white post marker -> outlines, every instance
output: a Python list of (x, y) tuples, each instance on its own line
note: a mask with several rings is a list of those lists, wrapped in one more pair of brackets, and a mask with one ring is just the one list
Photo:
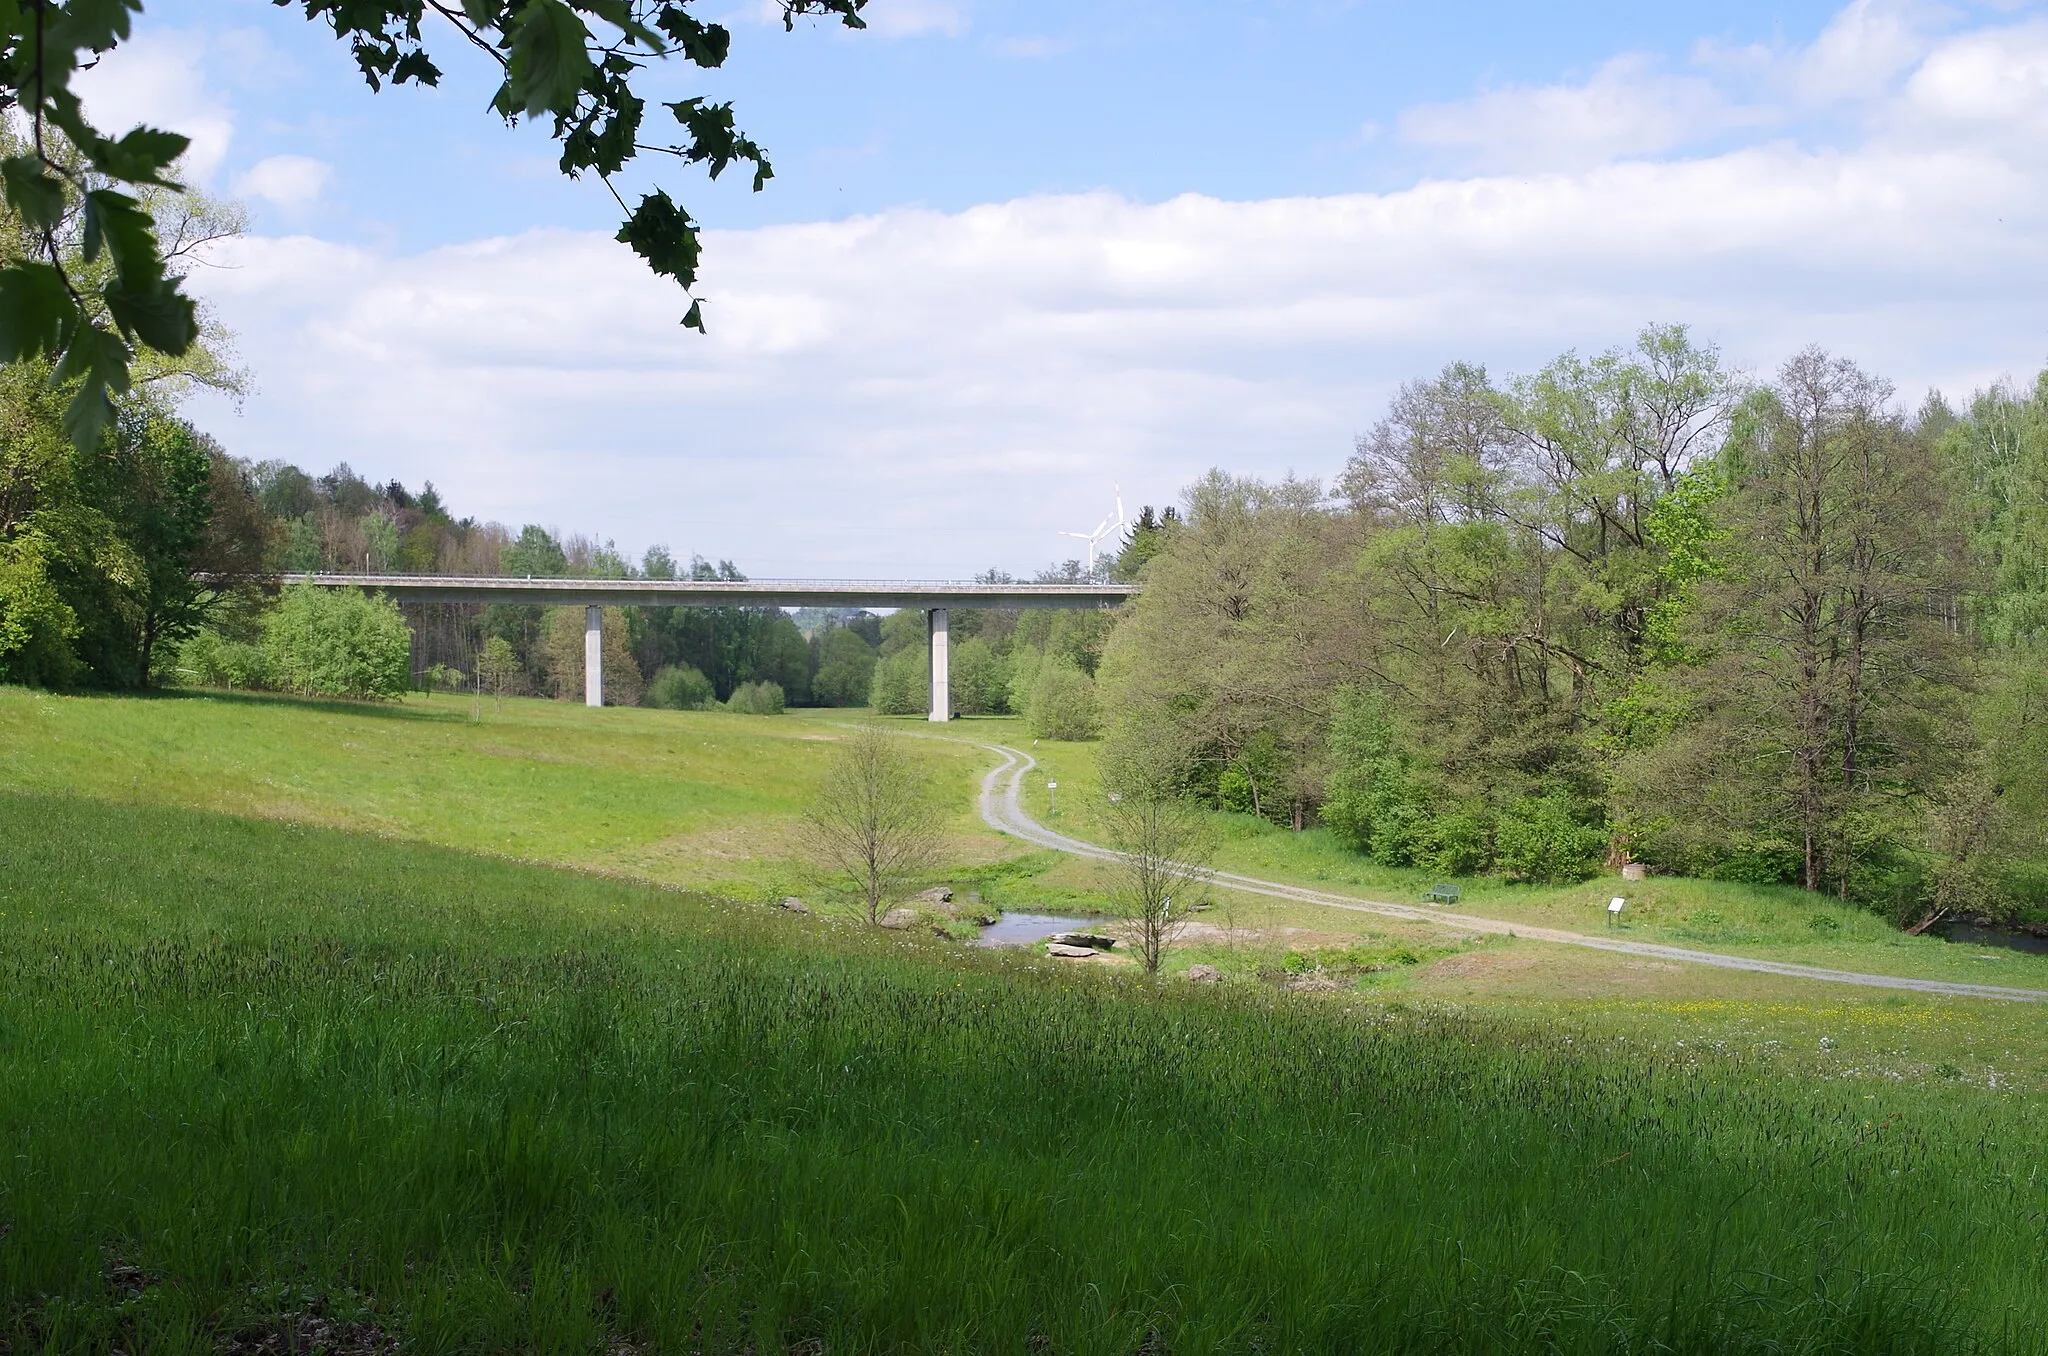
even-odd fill
[(929, 611), (930, 695), (929, 721), (934, 722), (946, 722), (950, 720), (949, 646), (949, 621), (947, 608), (936, 608)]
[(1048, 811), (1049, 815), (1057, 815), (1056, 800), (1057, 781), (1050, 780), (1046, 783), (1049, 794), (1049, 804)]
[(586, 608), (585, 664), (586, 674), (586, 705), (590, 707), (603, 706), (602, 641), (601, 607), (593, 605)]
[(1625, 906), (1626, 900), (1622, 897), (1612, 897), (1609, 903), (1608, 910), (1611, 925), (1618, 922)]

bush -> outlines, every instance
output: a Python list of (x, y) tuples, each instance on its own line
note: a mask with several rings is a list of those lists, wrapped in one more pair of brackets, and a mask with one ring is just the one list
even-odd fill
[(267, 687), (269, 678), (265, 653), (259, 646), (228, 639), (212, 628), (205, 628), (195, 633), (184, 642), (177, 655), (173, 671), (181, 681), (197, 686), (250, 689)]
[(910, 715), (925, 712), (929, 704), (929, 671), (927, 654), (922, 648), (906, 648), (888, 656), (876, 665), (869, 691), (869, 704), (880, 715)]
[(422, 688), (429, 692), (438, 690), (453, 692), (462, 690), (468, 685), (469, 677), (460, 668), (438, 663), (429, 667), (422, 677)]
[(59, 687), (69, 684), (78, 666), (72, 644), (81, 631), (78, 615), (62, 596), (51, 577), (50, 566), (57, 553), (43, 532), (31, 529), (0, 545), (0, 680)]
[(877, 662), (876, 652), (861, 635), (849, 629), (834, 628), (826, 634), (820, 646), (820, 664), (811, 684), (814, 699), (821, 705), (837, 707), (858, 706), (867, 702)]
[(1006, 708), (1010, 713), (1024, 714), (1029, 712), (1031, 695), (1035, 686), (1042, 661), (1042, 652), (1028, 646), (1020, 645), (1013, 649), (1009, 662), (1009, 686), (1006, 695)]
[(949, 685), (953, 709), (961, 715), (1001, 714), (1007, 711), (1011, 675), (1009, 664), (984, 641), (975, 636), (953, 648), (950, 658)]
[(1063, 659), (1048, 657), (1040, 661), (1027, 712), (1029, 730), (1033, 737), (1075, 741), (1095, 738), (1098, 730), (1098, 713), (1094, 679), (1079, 667)]
[(1433, 814), (1433, 797), (1407, 756), (1398, 751), (1394, 729), (1384, 699), (1375, 693), (1346, 689), (1339, 692), (1329, 740), (1333, 766), (1326, 784), (1326, 798), (1319, 815), (1339, 840), (1388, 867), (1416, 866)]
[(779, 684), (771, 681), (743, 683), (735, 688), (726, 704), (726, 709), (734, 713), (754, 715), (779, 715), (785, 710), (785, 692)]
[(1253, 735), (1230, 763), (1219, 774), (1216, 793), (1217, 805), (1228, 812), (1257, 815), (1284, 826), (1290, 821), (1292, 806), (1283, 790), (1285, 782), (1285, 759), (1277, 739), (1270, 731), (1262, 730)]
[(709, 679), (691, 664), (665, 666), (657, 671), (645, 694), (645, 702), (652, 707), (675, 710), (702, 710), (716, 706), (715, 690)]
[(355, 589), (322, 590), (309, 584), (287, 588), (264, 623), (263, 650), (270, 683), (282, 690), (311, 695), (359, 698), (397, 698), (408, 689), (410, 677), (411, 633), (395, 603), (383, 598), (372, 598)]
[(1594, 874), (1607, 842), (1604, 829), (1584, 821), (1571, 798), (1561, 793), (1520, 799), (1498, 822), (1494, 841), (1498, 866), (1508, 878), (1541, 883), (1562, 883), (1587, 879)]
[(1321, 816), (1340, 840), (1385, 866), (1401, 867), (1417, 865), (1417, 855), (1432, 819), (1430, 797), (1401, 758), (1391, 756), (1372, 759), (1364, 765), (1341, 769), (1331, 775)]
[(1428, 817), (1417, 826), (1413, 851), (1414, 865), (1434, 873), (1449, 875), (1468, 875), (1485, 871), (1493, 861), (1492, 821), (1482, 806), (1469, 806), (1458, 810)]

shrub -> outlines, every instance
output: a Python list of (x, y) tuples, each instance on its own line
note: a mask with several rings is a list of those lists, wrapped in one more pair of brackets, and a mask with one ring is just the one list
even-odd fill
[(1001, 714), (1007, 711), (1011, 673), (1009, 663), (980, 638), (974, 636), (952, 649), (949, 668), (949, 687), (954, 710), (963, 715)]
[(1492, 822), (1482, 807), (1474, 806), (1436, 815), (1425, 820), (1418, 826), (1413, 853), (1414, 864), (1435, 873), (1451, 875), (1474, 874), (1486, 870), (1493, 859)]
[(269, 680), (278, 689), (310, 695), (362, 698), (396, 698), (406, 691), (410, 678), (411, 633), (394, 602), (368, 596), (356, 589), (323, 590), (307, 584), (287, 588), (265, 621), (263, 648)]
[(1524, 797), (1499, 819), (1495, 835), (1495, 851), (1499, 869), (1511, 879), (1545, 883), (1558, 883), (1585, 880), (1594, 874), (1607, 839), (1600, 827), (1583, 821), (1571, 797), (1557, 792), (1539, 797)]
[(449, 665), (437, 663), (428, 668), (422, 678), (422, 687), (428, 691), (459, 691), (468, 685), (469, 676), (460, 669)]
[(929, 669), (926, 651), (916, 648), (906, 648), (884, 658), (875, 667), (869, 691), (869, 704), (878, 714), (909, 715), (927, 711), (929, 702)]
[(1029, 712), (1031, 695), (1036, 683), (1042, 660), (1041, 652), (1028, 646), (1021, 645), (1013, 649), (1009, 662), (1009, 686), (1006, 695), (1006, 709), (1013, 713), (1024, 714)]
[(654, 707), (675, 710), (702, 710), (716, 706), (715, 692), (711, 681), (691, 664), (665, 666), (657, 671), (645, 694), (645, 703)]
[(1216, 796), (1219, 807), (1231, 812), (1258, 815), (1281, 825), (1289, 821), (1292, 807), (1284, 793), (1285, 763), (1277, 738), (1269, 731), (1263, 730), (1253, 735), (1219, 774)]
[(875, 651), (861, 635), (849, 629), (835, 628), (826, 633), (820, 647), (820, 665), (812, 681), (812, 695), (821, 705), (838, 707), (859, 706), (868, 700), (877, 660)]
[(760, 715), (779, 715), (785, 710), (785, 693), (780, 684), (770, 681), (744, 683), (735, 688), (726, 704), (726, 709), (739, 714)]
[(1326, 784), (1326, 798), (1319, 815), (1339, 840), (1386, 866), (1418, 865), (1417, 854), (1432, 814), (1430, 795), (1405, 756), (1395, 749), (1394, 731), (1383, 700), (1376, 695), (1348, 689), (1340, 691), (1329, 740), (1333, 767)]
[(8, 542), (0, 542), (0, 680), (60, 687), (69, 683), (78, 667), (72, 644), (81, 631), (78, 615), (62, 597), (51, 577), (50, 566), (56, 552), (44, 533), (30, 528)]
[(1094, 679), (1078, 666), (1063, 659), (1048, 657), (1039, 664), (1027, 713), (1030, 732), (1034, 737), (1076, 741), (1094, 738), (1098, 729), (1098, 714)]
[(265, 653), (260, 646), (231, 640), (209, 627), (197, 631), (180, 647), (173, 670), (181, 681), (197, 686), (251, 689), (268, 686), (269, 676)]

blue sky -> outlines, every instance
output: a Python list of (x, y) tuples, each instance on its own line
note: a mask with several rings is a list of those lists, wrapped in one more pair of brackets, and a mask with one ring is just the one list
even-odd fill
[(458, 507), (737, 560), (755, 574), (960, 574), (992, 564), (1026, 570), (1059, 552), (1058, 529), (1092, 526), (1116, 482), (1131, 502), (1164, 502), (1210, 464), (1252, 474), (1332, 474), (1398, 384), (1460, 357), (1521, 371), (1564, 349), (1622, 344), (1646, 321), (1685, 321), (1758, 374), (1810, 341), (1846, 352), (1899, 382), (1903, 399), (2030, 372), (2042, 360), (2048, 40), (2038, 5), (1842, 4), (1015, 4), (978, 0), (874, 0), (869, 32), (780, 24), (737, 4), (729, 69), (664, 75), (663, 94), (729, 96), (778, 169), (765, 194), (663, 164), (657, 176), (712, 229), (704, 280), (712, 337), (677, 334), (680, 299), (607, 240), (618, 213), (599, 185), (559, 180), (545, 137), (500, 125), (485, 109), (491, 73), (443, 34), (444, 87), (369, 94), (333, 37), (267, 0), (151, 0), (132, 43), (91, 77), (89, 99), (109, 122), (145, 116), (194, 135), (193, 177), (250, 207), (252, 231), (193, 280), (238, 339), (253, 391), (240, 404), (201, 396), (191, 411), (238, 453), (437, 482)]
[[(696, 92), (735, 102), (745, 128), (770, 149), (779, 176), (763, 194), (663, 165), (651, 177), (671, 185), (708, 225), (745, 226), (813, 220), (916, 203), (947, 210), (1027, 195), (1109, 190), (1143, 202), (1191, 192), (1241, 199), (1383, 190), (1464, 167), (1458, 155), (1406, 143), (1393, 133), (1404, 108), (1465, 98), (1485, 88), (1583, 78), (1619, 51), (1653, 53), (1678, 66), (1701, 42), (1779, 48), (1809, 44), (1839, 8), (1836, 4), (1670, 3), (1211, 3), (1037, 4), (878, 0), (865, 33), (811, 19), (791, 33), (743, 8), (723, 16), (736, 37), (728, 67), (709, 74), (681, 65), (653, 83), (668, 98)], [(485, 59), (429, 28), (447, 74), (439, 90), (397, 89), (371, 98), (343, 47), (323, 29), (265, 0), (154, 0), (140, 30), (191, 34), (206, 45), (205, 72), (238, 116), (224, 167), (231, 175), (272, 154), (312, 155), (334, 166), (333, 189), (313, 214), (258, 209), (258, 229), (320, 228), (339, 237), (415, 249), (534, 226), (601, 227), (616, 215), (600, 187), (561, 180), (544, 135), (507, 128), (483, 108), (495, 85)]]

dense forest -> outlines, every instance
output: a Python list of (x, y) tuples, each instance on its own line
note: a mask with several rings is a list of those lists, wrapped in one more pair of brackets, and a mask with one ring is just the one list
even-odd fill
[(1945, 908), (2008, 913), (2048, 907), (2048, 373), (2030, 391), (1993, 387), (1959, 410), (1936, 395), (1906, 414), (1880, 379), (1816, 350), (1797, 354), (1767, 382), (1745, 380), (1678, 328), (1651, 328), (1631, 350), (1563, 358), (1506, 382), (1463, 363), (1404, 387), (1330, 489), (1310, 481), (1257, 482), (1214, 472), (1189, 490), (1185, 514), (1148, 544), (1142, 591), (1107, 642), (1100, 678), (1113, 747), (1174, 750), (1180, 784), (1215, 803), (1299, 828), (1315, 820), (1382, 864), (1565, 880), (1632, 860), (1675, 873), (1804, 886), (1868, 904), (1909, 925)]

